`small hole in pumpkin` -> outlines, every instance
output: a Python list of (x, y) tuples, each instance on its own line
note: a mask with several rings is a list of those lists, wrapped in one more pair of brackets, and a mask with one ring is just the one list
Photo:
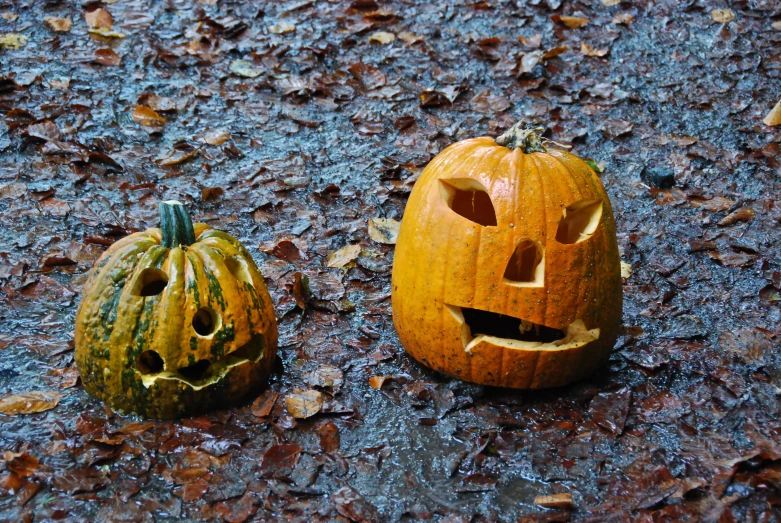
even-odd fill
[(497, 220), (495, 210), (490, 197), (484, 187), (475, 180), (465, 178), (458, 179), (439, 180), (440, 193), (444, 201), (454, 212), (471, 221), (484, 226), (497, 226)]
[(201, 336), (208, 336), (214, 333), (219, 327), (220, 319), (216, 312), (212, 308), (204, 307), (197, 310), (192, 321), (192, 325), (196, 333)]
[(544, 265), (543, 261), (544, 255), (542, 249), (537, 242), (529, 239), (524, 239), (518, 245), (514, 251), (509, 261), (504, 274), (505, 283), (518, 286), (533, 287), (540, 287), (544, 285)]
[(556, 236), (556, 240), (560, 243), (565, 244), (574, 244), (588, 239), (596, 230), (600, 222), (602, 211), (602, 200), (582, 200), (570, 205), (564, 209), (562, 218), (559, 224)]
[(137, 296), (147, 297), (161, 294), (168, 284), (168, 275), (162, 270), (154, 268), (148, 268), (143, 270), (136, 280), (136, 284), (133, 294)]
[(186, 379), (190, 381), (199, 381), (209, 376), (210, 361), (204, 359), (199, 361), (196, 363), (179, 369), (178, 373)]
[(226, 266), (231, 273), (238, 281), (246, 283), (253, 287), (253, 283), (248, 264), (244, 258), (239, 256), (232, 256), (226, 258), (224, 261)]
[(143, 374), (158, 374), (164, 370), (164, 362), (161, 356), (155, 350), (146, 350), (139, 355), (136, 366), (139, 372)]

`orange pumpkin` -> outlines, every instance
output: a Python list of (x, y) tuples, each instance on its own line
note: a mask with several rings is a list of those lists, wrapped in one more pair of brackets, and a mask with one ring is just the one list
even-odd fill
[(525, 130), (518, 124), (497, 139), (486, 137), (465, 140), (448, 147), (428, 164), (414, 187), (403, 218), (395, 252), (392, 281), (393, 321), (404, 348), (417, 360), (445, 374), (480, 384), (517, 388), (540, 388), (564, 385), (588, 376), (605, 363), (616, 340), (622, 309), (620, 262), (611, 203), (596, 173), (579, 157), (559, 150), (546, 150), (536, 130)]

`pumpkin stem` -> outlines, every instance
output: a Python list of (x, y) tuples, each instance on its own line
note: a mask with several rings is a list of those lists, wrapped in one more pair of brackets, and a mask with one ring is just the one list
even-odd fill
[(541, 134), (545, 129), (544, 127), (533, 127), (529, 126), (524, 128), (524, 122), (521, 120), (504, 133), (494, 140), (499, 145), (507, 147), (511, 150), (520, 149), (527, 154), (534, 152), (548, 152), (544, 146)]
[(160, 223), (160, 227), (162, 234), (162, 243), (165, 247), (172, 248), (180, 246), (187, 246), (195, 243), (195, 235), (191, 219), (184, 206), (179, 201), (163, 201), (159, 203)]

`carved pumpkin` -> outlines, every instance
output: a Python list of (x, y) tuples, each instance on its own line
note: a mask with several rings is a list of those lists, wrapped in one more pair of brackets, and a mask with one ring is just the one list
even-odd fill
[(598, 176), (582, 159), (561, 150), (546, 150), (535, 130), (522, 130), (519, 124), (497, 139), (486, 137), (470, 139), (451, 145), (430, 162), (415, 185), (404, 214), (396, 247), (392, 280), (392, 303), (394, 324), (404, 348), (417, 360), (443, 373), (476, 383), (513, 388), (540, 388), (564, 385), (585, 377), (606, 362), (616, 339), (622, 308), (620, 265), (612, 207)]
[(170, 418), (228, 405), (258, 390), (268, 375), (276, 354), (277, 330), (274, 310), (263, 279), (247, 250), (232, 236), (201, 223), (193, 225), (184, 207), (177, 202), (161, 202), (161, 227), (130, 235), (113, 244), (98, 260), (84, 288), (75, 324), (75, 359), (86, 390), (119, 412), (135, 412), (149, 417)]

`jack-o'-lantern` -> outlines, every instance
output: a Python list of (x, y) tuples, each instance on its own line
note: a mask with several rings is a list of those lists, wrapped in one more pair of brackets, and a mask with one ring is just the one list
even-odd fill
[(161, 202), (160, 207), (161, 227), (132, 234), (114, 243), (96, 263), (84, 287), (75, 325), (75, 359), (86, 390), (119, 412), (134, 412), (148, 417), (171, 418), (229, 405), (258, 390), (268, 376), (276, 354), (277, 330), (274, 309), (263, 278), (249, 253), (235, 237), (200, 223), (193, 225), (184, 207), (177, 202)]
[(547, 150), (536, 130), (524, 129), (518, 124), (497, 139), (482, 137), (461, 141), (445, 149), (425, 167), (411, 194), (402, 221), (395, 252), (392, 280), (392, 302), (394, 325), (407, 352), (422, 363), (445, 374), (480, 384), (526, 389), (560, 386), (588, 376), (606, 361), (617, 337), (622, 307), (620, 260), (611, 205), (599, 177), (585, 161), (565, 151)]

